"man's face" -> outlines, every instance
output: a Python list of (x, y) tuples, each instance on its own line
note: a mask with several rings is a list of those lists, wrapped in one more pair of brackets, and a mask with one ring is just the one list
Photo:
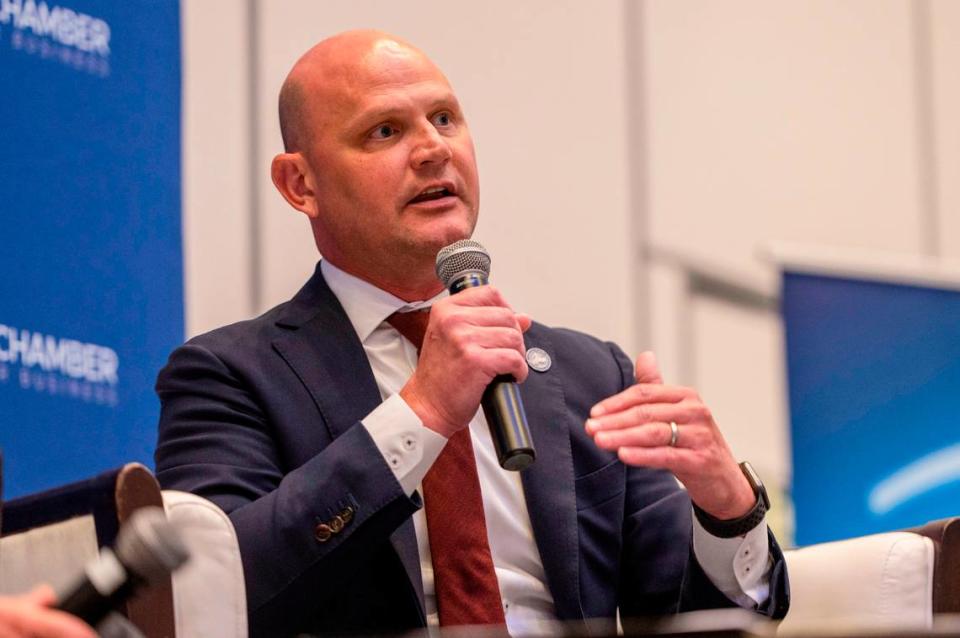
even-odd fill
[(479, 189), (473, 142), (458, 102), (443, 74), (423, 55), (386, 40), (358, 59), (344, 62), (314, 97), (307, 86), (307, 134), (303, 151), (310, 168), (317, 205), (315, 229), (321, 252), (342, 268), (368, 278), (387, 276), (384, 270), (432, 260), (439, 248), (471, 235), (477, 219)]

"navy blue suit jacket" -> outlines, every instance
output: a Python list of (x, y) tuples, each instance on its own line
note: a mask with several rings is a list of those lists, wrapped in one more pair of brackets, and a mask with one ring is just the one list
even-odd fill
[[(187, 490), (212, 500), (228, 513), (238, 534), (246, 581), (252, 635), (286, 635), (301, 631), (388, 633), (425, 625), (419, 557), (411, 516), (421, 505), (420, 495), (407, 496), (360, 421), (382, 401), (362, 345), (319, 269), (294, 299), (255, 319), (228, 326), (190, 340), (173, 353), (156, 383), (162, 406), (156, 459), (158, 479), (164, 488)], [(707, 579), (692, 556), (690, 500), (668, 472), (623, 466), (614, 454), (596, 448), (582, 426), (592, 404), (633, 384), (631, 361), (617, 347), (579, 333), (535, 324), (526, 334), (526, 346), (543, 348), (554, 362), (546, 373), (532, 371), (521, 389), (538, 457), (521, 476), (531, 522), (559, 619), (615, 618), (617, 608), (626, 617), (732, 605)], [(775, 561), (770, 598), (761, 611), (782, 618), (789, 600), (783, 557), (771, 535), (771, 555)], [(315, 528), (350, 506), (355, 514), (342, 531), (323, 543), (315, 539)]]

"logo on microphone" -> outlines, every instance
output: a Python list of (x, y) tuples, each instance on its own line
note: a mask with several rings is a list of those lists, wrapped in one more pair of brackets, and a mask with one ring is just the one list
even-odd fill
[(2, 26), (7, 25), (13, 28), (9, 35), (9, 48), (31, 55), (57, 62), (65, 66), (100, 77), (107, 77), (110, 73), (110, 47), (111, 31), (110, 26), (105, 20), (79, 12), (67, 7), (28, 0), (0, 0), (0, 40), (5, 34)]
[(22, 389), (113, 407), (119, 403), (118, 391), (120, 362), (116, 351), (106, 346), (45, 334), (27, 329), (20, 329), (0, 323), (0, 385), (16, 381)]

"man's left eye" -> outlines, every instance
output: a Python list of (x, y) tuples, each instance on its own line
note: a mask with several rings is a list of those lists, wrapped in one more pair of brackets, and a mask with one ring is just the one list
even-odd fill
[(375, 139), (386, 139), (393, 136), (398, 130), (392, 126), (388, 124), (382, 124), (374, 129), (371, 133), (371, 137)]
[(433, 116), (433, 123), (437, 126), (449, 126), (452, 122), (452, 115), (448, 112), (442, 112)]

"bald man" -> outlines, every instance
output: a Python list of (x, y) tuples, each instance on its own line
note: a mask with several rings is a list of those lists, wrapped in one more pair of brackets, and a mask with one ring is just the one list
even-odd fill
[[(736, 463), (707, 407), (693, 390), (663, 384), (652, 354), (644, 353), (633, 363), (615, 346), (569, 330), (548, 328), (513, 310), (497, 289), (488, 285), (448, 297), (433, 271), (437, 250), (474, 232), (479, 206), (479, 185), (472, 139), (461, 107), (445, 76), (421, 51), (396, 37), (376, 31), (353, 31), (322, 41), (296, 62), (280, 92), (280, 116), (285, 150), (272, 161), (272, 178), (281, 195), (308, 218), (323, 261), (296, 297), (260, 317), (199, 336), (175, 351), (157, 381), (162, 407), (156, 462), (163, 487), (188, 490), (211, 499), (228, 513), (237, 530), (246, 578), (251, 631), (255, 635), (288, 635), (300, 632), (395, 632), (428, 625), (505, 624), (512, 633), (531, 631), (542, 620), (582, 621), (738, 605), (781, 618), (789, 604), (783, 557), (763, 519), (768, 502), (757, 477)], [(503, 373), (518, 379), (538, 457), (520, 474), (500, 469), (479, 401), (491, 379)], [(539, 348), (532, 372), (524, 354)]]

